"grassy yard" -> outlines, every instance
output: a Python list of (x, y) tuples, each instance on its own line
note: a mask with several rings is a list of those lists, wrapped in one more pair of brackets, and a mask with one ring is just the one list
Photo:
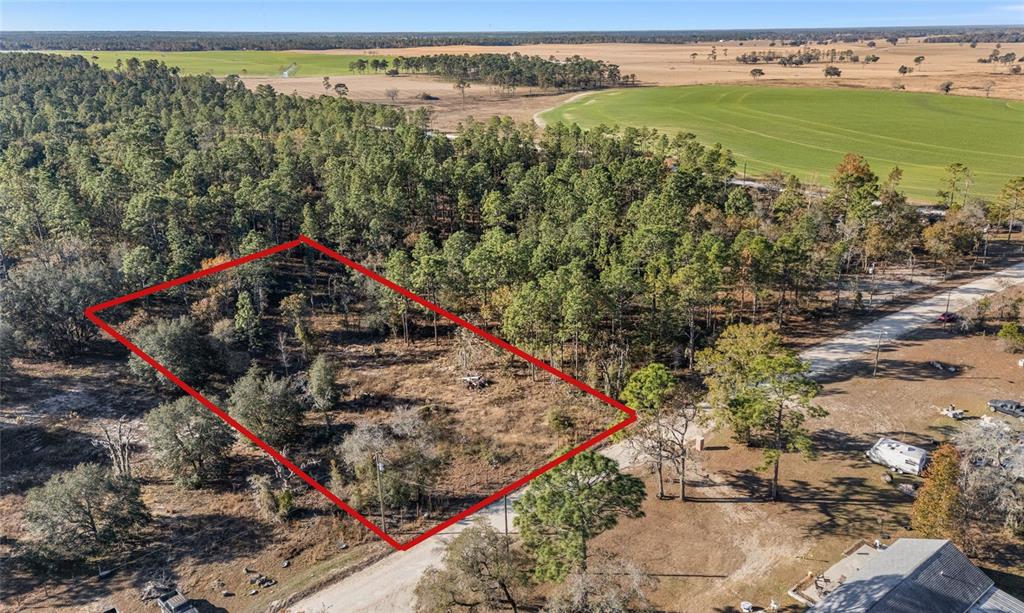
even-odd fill
[(322, 53), (305, 53), (282, 51), (244, 51), (153, 52), (149, 51), (60, 51), (56, 53), (84, 55), (105, 69), (113, 68), (119, 59), (123, 61), (133, 57), (143, 61), (154, 59), (179, 68), (182, 74), (210, 74), (218, 77), (233, 74), (244, 76), (284, 76), (286, 70), (291, 77), (301, 76), (310, 77), (352, 74), (348, 63), (361, 58), (391, 60), (389, 56), (341, 55)]
[(1017, 101), (869, 90), (742, 86), (686, 86), (607, 91), (573, 100), (541, 115), (546, 122), (574, 122), (584, 127), (599, 125), (645, 126), (669, 132), (689, 131), (705, 142), (719, 142), (733, 151), (738, 163), (737, 171), (756, 174), (777, 170), (796, 174), (806, 180), (827, 184), (833, 168), (846, 152), (863, 154), (882, 178), (896, 164), (904, 170), (904, 188), (913, 200), (933, 200), (946, 166), (954, 162), (964, 162), (974, 173), (973, 193), (991, 199), (1008, 179), (1024, 173), (1024, 103)]

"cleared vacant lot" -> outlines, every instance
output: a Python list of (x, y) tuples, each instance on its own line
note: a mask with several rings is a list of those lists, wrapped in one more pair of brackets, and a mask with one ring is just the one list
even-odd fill
[(808, 181), (825, 183), (844, 153), (855, 152), (865, 156), (881, 176), (897, 165), (904, 170), (904, 187), (912, 198), (932, 200), (949, 163), (964, 162), (974, 173), (973, 193), (990, 198), (1024, 167), (1024, 102), (901, 92), (741, 85), (737, 86), (691, 86), (611, 91), (598, 93), (573, 100), (540, 116), (547, 122), (574, 122), (588, 128), (600, 124), (650, 127), (671, 132), (693, 132), (702, 142), (719, 142), (733, 151), (742, 170), (751, 175), (777, 170), (795, 174)]
[(390, 61), (390, 57), (373, 54), (316, 54), (296, 52), (262, 51), (194, 51), (172, 52), (132, 51), (68, 51), (59, 53), (83, 55), (107, 70), (114, 68), (118, 60), (125, 61), (134, 57), (141, 61), (156, 60), (179, 68), (181, 74), (191, 75), (206, 74), (221, 77), (233, 74), (244, 76), (272, 76), (285, 78), (299, 76), (312, 76), (316, 77), (353, 74), (348, 63), (360, 59), (386, 59)]

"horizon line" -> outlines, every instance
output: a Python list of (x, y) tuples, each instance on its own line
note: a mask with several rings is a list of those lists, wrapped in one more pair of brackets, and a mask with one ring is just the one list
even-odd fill
[(863, 30), (962, 28), (1024, 28), (1024, 23), (1013, 23), (1009, 24), (991, 23), (985, 24), (970, 24), (894, 25), (859, 26), (831, 26), (827, 25), (806, 27), (721, 28), (669, 29), (647, 29), (521, 30), (398, 30), (393, 31), (357, 30), (170, 30), (148, 29), (75, 30), (55, 29), (7, 30), (0, 27), (0, 34), (64, 33), (71, 34), (106, 34), (125, 33), (158, 34), (313, 34), (340, 35), (344, 34), (403, 35), (488, 34), (611, 34), (634, 33), (694, 33), (717, 32), (809, 32), (828, 29), (853, 31)]

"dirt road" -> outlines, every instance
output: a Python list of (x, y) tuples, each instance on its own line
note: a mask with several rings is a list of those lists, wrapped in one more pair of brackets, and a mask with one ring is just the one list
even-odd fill
[[(458, 524), (451, 529), (435, 536), (409, 550), (397, 552), (325, 589), (294, 604), (289, 610), (295, 613), (318, 613), (322, 611), (353, 612), (405, 613), (414, 609), (414, 587), (427, 568), (440, 562), (446, 543), (465, 528), (481, 518), (502, 531), (505, 526), (505, 503), (500, 501)], [(508, 520), (510, 530), (512, 519), (512, 496), (508, 502)]]
[(803, 358), (811, 363), (812, 373), (823, 374), (845, 363), (865, 358), (870, 359), (878, 344), (906, 336), (922, 326), (935, 321), (946, 311), (957, 312), (987, 296), (1024, 282), (1024, 262), (931, 297), (890, 315), (878, 319), (855, 330), (823, 343), (801, 354)]

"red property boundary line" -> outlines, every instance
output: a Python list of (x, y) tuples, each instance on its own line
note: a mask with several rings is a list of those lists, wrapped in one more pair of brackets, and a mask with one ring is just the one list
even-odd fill
[[(87, 318), (255, 444), (397, 550), (407, 550), (515, 491), (534, 478), (602, 441), (636, 421), (637, 417), (633, 409), (514, 346), (385, 278), (377, 273), (303, 235), (299, 235), (297, 239), (113, 299), (86, 308), (84, 313)], [(300, 246), (306, 245), (385, 286), (409, 299), (527, 361), (539, 368), (627, 414), (625, 419), (461, 512), (408, 541), (398, 542), (380, 527), (346, 503), (257, 436), (178, 377), (98, 316), (101, 311), (258, 259)]]

